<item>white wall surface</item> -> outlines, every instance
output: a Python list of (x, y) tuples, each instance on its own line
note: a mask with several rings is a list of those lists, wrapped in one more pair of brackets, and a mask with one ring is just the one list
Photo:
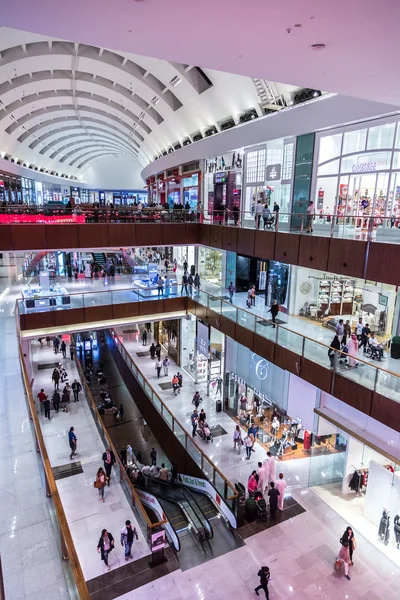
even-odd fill
[(289, 386), (288, 403), (287, 412), (290, 417), (294, 419), (301, 418), (301, 421), (304, 427), (310, 431), (313, 431), (314, 419), (314, 410), (316, 403), (316, 398), (317, 388), (309, 383), (298, 377), (290, 373)]
[(145, 183), (140, 176), (140, 166), (138, 162), (128, 157), (120, 157), (110, 156), (95, 162), (84, 172), (82, 176), (86, 184), (82, 187), (100, 189), (124, 189), (128, 190), (132, 189), (139, 190), (143, 188)]

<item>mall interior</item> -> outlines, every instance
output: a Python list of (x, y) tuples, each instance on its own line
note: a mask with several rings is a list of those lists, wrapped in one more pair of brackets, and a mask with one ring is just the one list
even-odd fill
[[(179, 600), (248, 599), (264, 594), (272, 600), (398, 600), (400, 581), (400, 120), (400, 84), (392, 78), (398, 64), (386, 41), (395, 37), (400, 8), (390, 0), (382, 2), (382, 28), (367, 47), (353, 43), (361, 12), (366, 30), (377, 27), (374, 7), (356, 0), (351, 14), (345, 2), (290, 1), (280, 8), (254, 0), (255, 12), (244, 14), (238, 0), (231, 0), (229, 14), (222, 5), (145, 0), (73, 3), (66, 8), (41, 0), (32, 5), (16, 0), (4, 9), (0, 34), (0, 412), (2, 486), (0, 493), (0, 600)], [(265, 61), (258, 42), (280, 49), (280, 61)], [(193, 24), (208, 33), (208, 48), (193, 30)]]

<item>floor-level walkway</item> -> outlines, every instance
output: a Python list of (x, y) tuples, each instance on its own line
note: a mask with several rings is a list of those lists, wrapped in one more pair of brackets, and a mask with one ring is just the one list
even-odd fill
[[(105, 568), (96, 549), (103, 527), (111, 532), (116, 541), (116, 549), (110, 556), (110, 568), (115, 569), (125, 564), (124, 554), (120, 544), (120, 532), (128, 518), (134, 523), (139, 533), (139, 541), (135, 542), (133, 553), (135, 560), (149, 554), (148, 545), (115, 473), (112, 477), (111, 485), (105, 489), (105, 502), (102, 503), (98, 492), (93, 485), (98, 468), (103, 466), (102, 458), (104, 446), (82, 391), (78, 403), (73, 402), (73, 394), (68, 413), (60, 411), (56, 413), (52, 409), (50, 421), (41, 414), (40, 420), (50, 462), (53, 468), (70, 463), (70, 450), (68, 442), (68, 431), (73, 425), (78, 441), (77, 454), (72, 461), (80, 461), (82, 469), (81, 473), (56, 481), (83, 573), (87, 581), (101, 574)], [(38, 341), (33, 341), (31, 345), (34, 383), (33, 388), (34, 398), (42, 387), (51, 398), (54, 387), (51, 381), (52, 373), (55, 363), (62, 362), (68, 374), (70, 384), (78, 376), (75, 363), (68, 358), (63, 360), (60, 353), (55, 356), (51, 348), (40, 348)], [(61, 392), (64, 386), (60, 383)]]

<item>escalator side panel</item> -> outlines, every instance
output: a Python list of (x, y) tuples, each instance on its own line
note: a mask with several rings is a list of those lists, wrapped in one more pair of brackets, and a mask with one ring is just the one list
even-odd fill
[[(160, 520), (165, 520), (166, 516), (163, 510), (161, 505), (156, 497), (149, 493), (142, 490), (137, 489), (137, 492), (143, 504), (149, 506), (158, 516)], [(169, 537), (176, 551), (180, 551), (180, 542), (175, 530), (172, 524), (168, 521), (164, 526)]]

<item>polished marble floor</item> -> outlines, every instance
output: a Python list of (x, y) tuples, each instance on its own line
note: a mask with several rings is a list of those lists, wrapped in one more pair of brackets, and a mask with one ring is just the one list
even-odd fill
[[(98, 492), (93, 486), (97, 469), (103, 465), (101, 458), (104, 451), (104, 445), (101, 439), (88, 406), (81, 391), (79, 403), (71, 402), (68, 413), (51, 411), (51, 420), (45, 419), (44, 414), (39, 416), (50, 461), (53, 467), (70, 463), (69, 455), (68, 434), (69, 428), (73, 425), (78, 441), (77, 454), (73, 460), (81, 462), (83, 473), (56, 481), (57, 485), (83, 572), (86, 580), (92, 579), (105, 571), (96, 548), (102, 529), (105, 528), (112, 533), (116, 541), (116, 550), (110, 555), (110, 566), (112, 570), (125, 564), (123, 552), (119, 542), (120, 532), (128, 518), (134, 523), (139, 533), (139, 539), (134, 546), (134, 558), (138, 559), (149, 554), (148, 544), (115, 474), (112, 476), (111, 485), (105, 489), (105, 503), (101, 502)], [(41, 348), (35, 339), (31, 343), (33, 370), (33, 390), (35, 399), (42, 386), (50, 397), (53, 390), (51, 379), (52, 369), (37, 370), (38, 365), (49, 364), (55, 360), (62, 362), (68, 374), (70, 383), (78, 377), (75, 363), (68, 358), (64, 360), (59, 352), (56, 357), (51, 348)]]

